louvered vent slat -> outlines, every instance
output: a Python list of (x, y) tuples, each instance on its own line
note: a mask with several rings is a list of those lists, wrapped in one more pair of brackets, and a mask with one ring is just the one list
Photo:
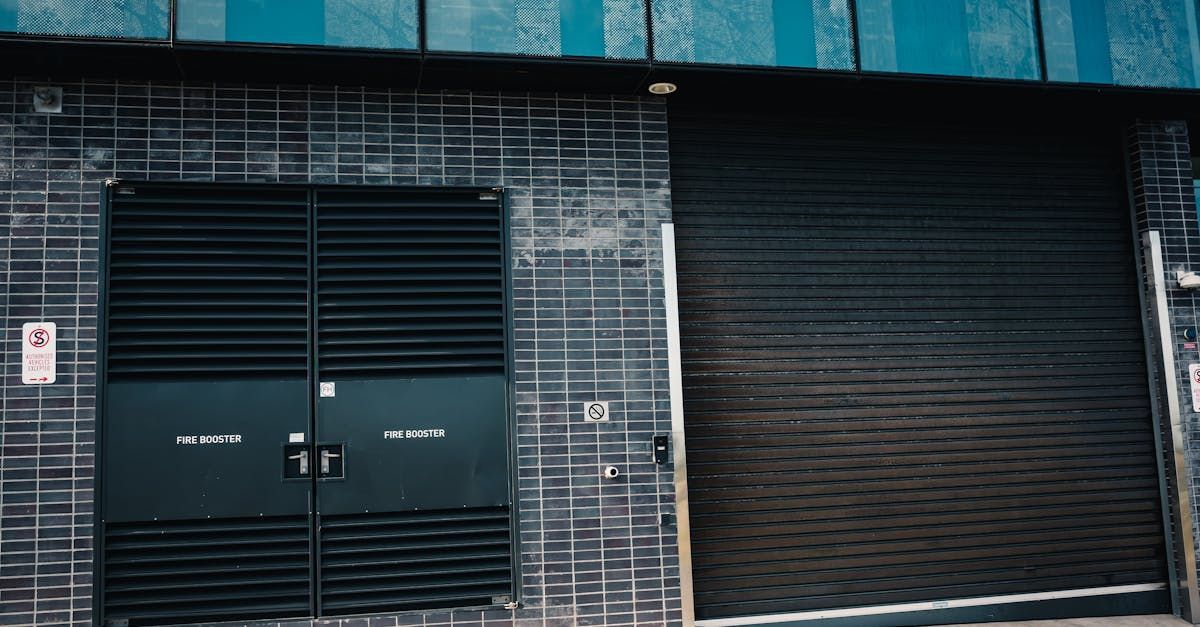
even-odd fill
[(111, 381), (138, 379), (206, 379), (236, 377), (303, 377), (307, 366), (308, 266), (308, 193), (304, 190), (212, 187), (208, 186), (165, 189), (150, 186), (142, 188), (123, 188), (112, 200), (108, 301), (108, 375)]
[(321, 558), (322, 606), (328, 613), (344, 608), (363, 613), (492, 605), (512, 594), (512, 575), (510, 513), (507, 507), (443, 511), (327, 516), (321, 520)]
[(369, 378), (435, 376), (504, 372), (504, 325), (505, 302), (503, 224), (499, 201), (462, 193), (323, 190), (317, 194), (317, 224), (318, 354), (322, 378)]
[(105, 616), (110, 620), (128, 619), (131, 625), (153, 625), (298, 616), (309, 614), (309, 587), (310, 536), (307, 516), (221, 520), (109, 524), (105, 531)]

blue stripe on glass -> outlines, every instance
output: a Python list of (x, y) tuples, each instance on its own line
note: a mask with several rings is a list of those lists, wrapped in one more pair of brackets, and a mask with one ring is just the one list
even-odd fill
[(795, 0), (774, 0), (773, 9), (775, 32), (775, 48), (776, 64), (780, 66), (805, 67), (817, 67), (817, 61), (815, 43), (814, 18), (811, 2), (802, 2)]
[(898, 71), (906, 73), (927, 74), (948, 74), (969, 76), (973, 74), (967, 37), (968, 30), (964, 0), (894, 0), (892, 8)]
[(15, 32), (17, 27), (17, 0), (0, 0), (0, 31), (11, 32)]
[(1076, 64), (1078, 81), (1086, 83), (1102, 83), (1109, 84), (1113, 82), (1112, 61), (1109, 46), (1109, 35), (1105, 3), (1094, 0), (1070, 0), (1071, 24), (1075, 45)]
[(226, 0), (225, 25), (226, 41), (282, 43), (304, 45), (321, 45), (325, 43), (325, 31), (324, 0)]
[(586, 56), (603, 57), (605, 52), (604, 5), (596, 0), (560, 0), (561, 46), (562, 54), (566, 56)]

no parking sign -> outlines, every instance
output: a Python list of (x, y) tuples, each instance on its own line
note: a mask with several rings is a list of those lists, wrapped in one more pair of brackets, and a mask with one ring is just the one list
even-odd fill
[(51, 322), (24, 323), (22, 330), (22, 383), (27, 384), (41, 385), (54, 383), (56, 379), (56, 324)]
[(1200, 413), (1200, 364), (1189, 364), (1189, 378), (1191, 385), (1192, 398), (1194, 411)]

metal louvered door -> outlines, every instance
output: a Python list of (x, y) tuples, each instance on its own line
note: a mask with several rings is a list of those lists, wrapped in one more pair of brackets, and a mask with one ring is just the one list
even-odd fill
[(309, 433), (308, 192), (302, 189), (127, 184), (110, 189), (107, 301), (106, 378), (102, 432), (103, 521), (102, 588), (106, 621), (139, 625), (307, 616), (311, 613), (311, 480), (281, 480), (282, 453), (291, 433)]
[(513, 596), (506, 339), (506, 249), (502, 205), (497, 193), (473, 191), (410, 191), (323, 189), (316, 191), (317, 369), (322, 394), (317, 403), (317, 439), (320, 612), (336, 614), (506, 604)]
[(507, 250), (502, 201), (497, 191), (365, 189), (286, 186), (120, 183), (109, 189), (101, 460), (103, 621), (113, 625), (150, 625), (499, 605), (510, 603), (514, 596), (507, 337)]
[[(786, 117), (692, 114), (672, 111), (672, 196), (676, 227), (695, 606), (700, 620), (787, 614), (794, 622), (841, 616), (839, 625), (897, 625), (1168, 611), (1164, 543), (1129, 215), (1122, 200), (1120, 158), (1106, 131), (1044, 126), (995, 129)], [(978, 607), (941, 611), (965, 598)], [(930, 615), (887, 614), (926, 609)]]

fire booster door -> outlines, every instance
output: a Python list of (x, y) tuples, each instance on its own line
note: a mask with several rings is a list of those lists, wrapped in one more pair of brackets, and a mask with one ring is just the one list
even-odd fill
[(472, 190), (119, 183), (107, 187), (107, 240), (101, 345), (101, 442), (100, 607), (106, 625), (137, 625), (503, 605), (514, 600), (514, 576), (505, 218), (499, 192)]

